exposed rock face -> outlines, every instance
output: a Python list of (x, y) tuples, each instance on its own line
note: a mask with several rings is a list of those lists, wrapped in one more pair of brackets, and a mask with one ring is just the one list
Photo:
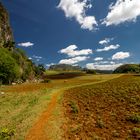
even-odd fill
[(13, 41), (13, 36), (9, 21), (9, 16), (7, 11), (4, 7), (0, 1), (0, 46), (3, 46), (3, 44), (8, 42), (9, 41)]
[(12, 32), (9, 21), (9, 16), (7, 11), (4, 7), (0, 1), (0, 84), (11, 84), (12, 82), (16, 83), (15, 82), (23, 81), (30, 80), (34, 79), (36, 73), (37, 76), (35, 69), (37, 69), (35, 65), (28, 58), (22, 49), (18, 48), (16, 48)]

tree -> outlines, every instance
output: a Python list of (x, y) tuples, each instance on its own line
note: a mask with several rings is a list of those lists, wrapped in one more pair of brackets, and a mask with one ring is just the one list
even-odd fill
[(89, 69), (85, 71), (87, 72), (85, 73), (90, 74), (96, 74), (96, 71), (91, 69)]
[(3, 84), (10, 84), (19, 78), (20, 74), (19, 67), (16, 62), (14, 58), (12, 56), (11, 51), (10, 53), (7, 49), (3, 48), (0, 48), (0, 82)]
[(9, 50), (13, 50), (15, 47), (15, 42), (11, 41), (6, 41), (8, 42), (4, 42), (3, 46), (4, 48), (8, 48)]
[(39, 64), (38, 66), (35, 66), (35, 70), (36, 76), (40, 76), (43, 75), (46, 70), (43, 64)]
[(140, 69), (139, 64), (126, 64), (122, 65), (120, 67), (116, 68), (117, 69), (113, 72), (115, 73), (140, 73)]

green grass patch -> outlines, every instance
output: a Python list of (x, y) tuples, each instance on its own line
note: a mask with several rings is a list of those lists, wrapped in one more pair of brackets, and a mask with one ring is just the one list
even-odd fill
[(71, 112), (76, 114), (77, 112), (78, 114), (78, 108), (77, 104), (73, 101), (70, 101), (70, 104), (69, 104), (71, 108)]
[(10, 140), (15, 134), (15, 130), (14, 129), (2, 128), (0, 131), (0, 140)]
[(138, 114), (133, 114), (129, 115), (126, 119), (126, 120), (135, 124), (140, 123), (140, 115)]
[[(36, 117), (44, 110), (46, 109), (48, 104), (51, 99), (51, 96), (52, 90), (42, 89), (44, 90), (36, 91), (38, 92), (24, 93), (6, 93), (2, 96), (0, 96), (0, 125), (1, 123), (0, 127), (1, 131), (3, 128), (9, 128), (7, 129), (9, 130), (5, 129), (6, 131), (13, 129), (15, 130), (15, 134), (14, 138), (17, 139), (24, 139), (25, 136), (27, 132), (32, 125), (35, 121)], [(6, 135), (8, 134), (3, 134)]]

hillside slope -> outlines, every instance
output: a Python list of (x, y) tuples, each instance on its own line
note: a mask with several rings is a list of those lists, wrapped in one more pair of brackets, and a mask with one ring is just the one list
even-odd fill
[(28, 58), (23, 50), (15, 47), (15, 44), (13, 35), (12, 30), (10, 26), (9, 17), (8, 13), (0, 1), (0, 84), (10, 84), (13, 82), (18, 82), (19, 84), (19, 81), (22, 82), (26, 81), (27, 79), (32, 80), (34, 77), (40, 75), (38, 74), (42, 74), (40, 67), (35, 65), (32, 61), (28, 59)]
[(7, 11), (4, 7), (0, 1), (0, 47), (4, 45), (6, 43), (10, 41), (13, 41), (13, 36), (9, 21), (9, 16)]
[(140, 65), (138, 64), (125, 64), (117, 68), (114, 72), (115, 73), (140, 73)]

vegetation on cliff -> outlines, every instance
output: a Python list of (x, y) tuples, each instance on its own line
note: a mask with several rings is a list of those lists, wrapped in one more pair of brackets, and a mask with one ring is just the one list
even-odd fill
[(13, 82), (18, 82), (18, 83), (26, 81), (27, 79), (30, 80), (34, 79), (36, 77), (40, 77), (43, 73), (45, 71), (43, 65), (39, 65), (37, 66), (30, 60), (28, 58), (23, 50), (15, 47), (15, 43), (13, 39), (13, 36), (9, 21), (9, 17), (7, 12), (6, 10), (0, 2), (0, 84), (10, 84)]

